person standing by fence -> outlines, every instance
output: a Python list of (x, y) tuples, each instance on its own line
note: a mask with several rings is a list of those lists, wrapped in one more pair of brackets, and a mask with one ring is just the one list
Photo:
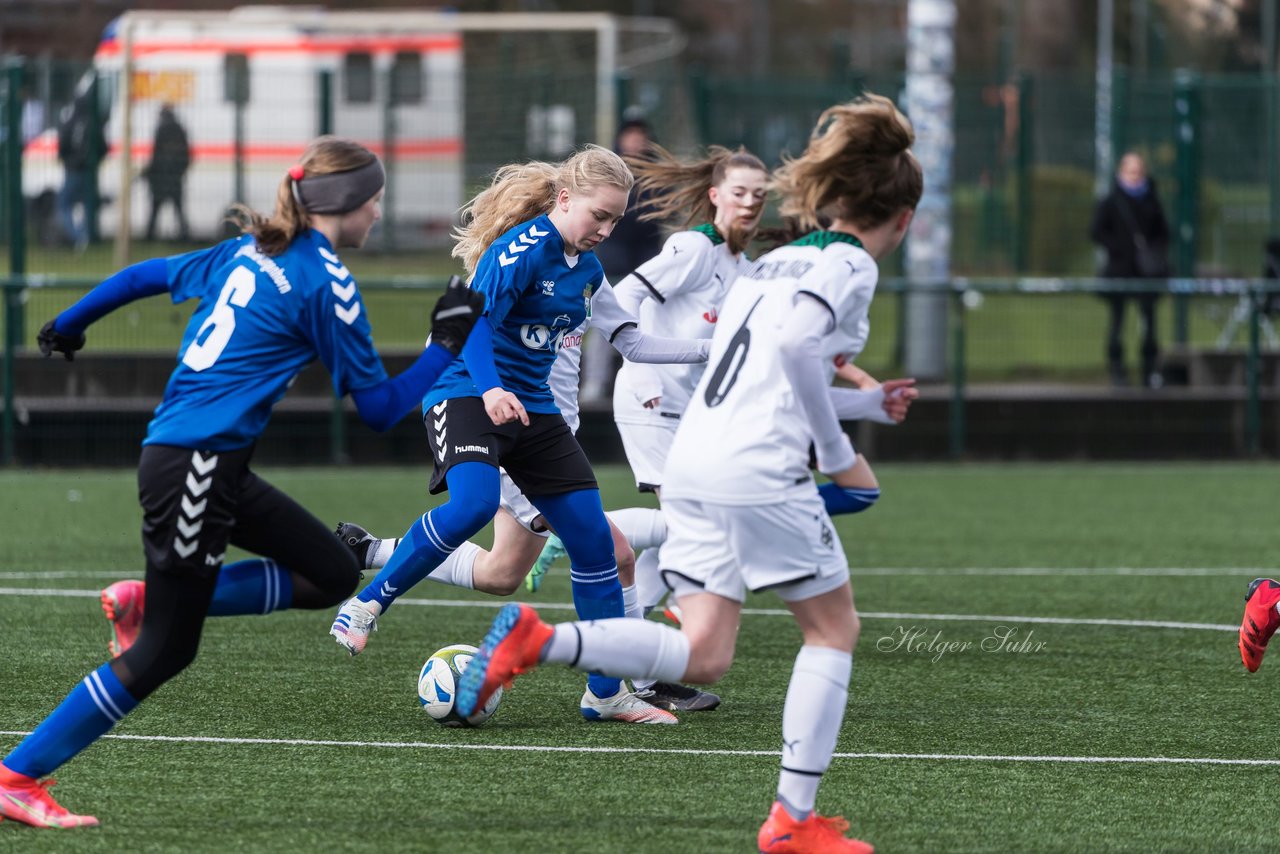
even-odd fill
[[(1147, 173), (1146, 163), (1140, 154), (1130, 151), (1122, 156), (1110, 193), (1098, 203), (1090, 229), (1090, 240), (1105, 250), (1107, 258), (1099, 276), (1110, 279), (1163, 279), (1170, 275), (1168, 256), (1170, 232), (1153, 179)], [(1110, 319), (1107, 346), (1108, 367), (1113, 386), (1128, 386), (1129, 378), (1124, 359), (1123, 332), (1126, 303), (1137, 300), (1142, 324), (1141, 361), (1141, 382), (1148, 387), (1157, 387), (1163, 383), (1157, 370), (1158, 348), (1155, 321), (1155, 307), (1159, 291), (1103, 290), (1101, 294), (1109, 303)]]
[[(106, 151), (106, 143), (101, 121), (96, 114), (92, 100), (94, 89), (77, 95), (72, 104), (65, 108), (64, 114), (58, 127), (57, 150), (64, 172), (63, 184), (57, 199), (57, 209), (66, 238), (71, 241), (77, 250), (82, 250), (97, 237), (97, 172), (99, 164)], [(76, 215), (77, 207), (81, 209), (79, 219)]]
[(153, 142), (152, 158), (145, 173), (151, 196), (151, 206), (146, 235), (148, 242), (156, 239), (156, 225), (160, 208), (167, 202), (172, 203), (179, 230), (179, 239), (185, 242), (190, 241), (190, 231), (184, 208), (184, 189), (185, 175), (191, 163), (191, 150), (186, 130), (178, 119), (172, 104), (165, 103), (161, 108)]

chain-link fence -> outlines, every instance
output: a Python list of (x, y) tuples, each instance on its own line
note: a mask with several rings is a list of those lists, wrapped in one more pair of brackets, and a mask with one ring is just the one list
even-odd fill
[[(628, 115), (645, 114), (666, 146), (683, 153), (706, 144), (745, 145), (772, 163), (800, 148), (821, 109), (867, 90), (898, 96), (902, 76), (812, 80), (720, 78), (699, 74), (665, 29), (620, 38), (608, 98), (601, 97), (599, 36), (595, 31), (563, 32), (534, 40), (514, 31), (411, 35), (317, 46), (288, 40), (193, 51), (176, 40), (138, 53), (123, 109), (121, 51), (106, 48), (88, 64), (11, 57), (0, 77), (0, 263), (9, 277), (4, 325), (12, 356), (5, 359), (6, 459), (32, 463), (95, 458), (91, 448), (56, 443), (40, 412), (74, 412), (91, 446), (118, 429), (137, 432), (161, 392), (190, 309), (153, 300), (130, 306), (93, 327), (93, 347), (68, 375), (31, 353), (35, 330), (123, 261), (166, 255), (218, 240), (227, 208), (237, 200), (268, 210), (281, 177), (310, 137), (326, 129), (357, 137), (382, 155), (390, 175), (386, 218), (364, 252), (352, 254), (380, 344), (396, 358), (414, 352), (426, 329), (430, 290), (457, 269), (447, 238), (458, 207), (500, 164), (532, 158), (558, 158)], [(1107, 388), (1108, 303), (1094, 292), (1102, 285), (1039, 278), (1017, 287), (990, 277), (1090, 277), (1098, 261), (1087, 235), (1095, 201), (1094, 79), (1088, 74), (1036, 74), (1006, 80), (960, 75), (955, 81), (952, 275), (971, 279), (945, 285), (957, 295), (951, 307), (950, 374), (938, 394), (961, 401), (976, 388)], [(1120, 70), (1116, 77), (1112, 148), (1145, 154), (1176, 236), (1173, 261), (1182, 280), (1148, 286), (1167, 293), (1155, 303), (1164, 395), (1233, 394), (1259, 419), (1271, 390), (1272, 318), (1253, 296), (1200, 278), (1255, 277), (1262, 267), (1264, 241), (1280, 228), (1280, 168), (1274, 155), (1280, 82), (1264, 75), (1129, 75)], [(873, 333), (861, 364), (877, 376), (901, 372), (904, 321), (900, 253), (883, 261), (884, 286), (872, 310)], [(185, 231), (171, 200), (150, 226), (163, 106), (183, 127), (191, 157), (181, 183)], [(344, 456), (346, 417), (335, 417), (324, 384), (299, 384), (291, 429), (313, 431), (327, 458)], [(1239, 415), (1233, 448), (1267, 448), (1265, 423)], [(1130, 305), (1123, 335), (1136, 391), (1139, 313)], [(85, 152), (78, 176), (67, 164), (76, 119)], [(963, 449), (966, 429), (947, 423), (947, 442)], [(131, 241), (125, 258), (116, 243), (123, 227)]]

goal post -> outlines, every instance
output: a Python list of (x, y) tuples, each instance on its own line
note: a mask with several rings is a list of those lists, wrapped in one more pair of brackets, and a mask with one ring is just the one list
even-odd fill
[(619, 104), (619, 74), (659, 68), (666, 74), (686, 43), (672, 20), (622, 17), (604, 13), (464, 13), (393, 10), (343, 11), (300, 7), (244, 7), (224, 12), (128, 11), (100, 46), (94, 62), (111, 95), (110, 156), (103, 169), (106, 190), (116, 201), (115, 216), (107, 220), (114, 232), (117, 264), (128, 264), (131, 240), (145, 224), (146, 195), (140, 176), (150, 154), (150, 136), (161, 103), (178, 102), (179, 112), (192, 127), (193, 164), (187, 183), (193, 230), (204, 239), (232, 201), (270, 210), (279, 176), (317, 131), (321, 71), (332, 78), (334, 132), (356, 138), (383, 156), (389, 172), (389, 221), (410, 240), (445, 234), (465, 195), (500, 164), (526, 158), (554, 158), (587, 141), (610, 147), (625, 104)]

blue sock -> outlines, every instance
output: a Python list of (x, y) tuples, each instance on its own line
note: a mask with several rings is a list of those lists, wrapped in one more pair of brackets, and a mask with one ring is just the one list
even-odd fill
[[(548, 496), (539, 496), (531, 500), (557, 533), (569, 555), (571, 564), (570, 576), (575, 607), (579, 618), (586, 620), (625, 617), (625, 607), (613, 547), (612, 534), (602, 508), (598, 489), (588, 489)], [(603, 698), (616, 695), (622, 685), (619, 679), (593, 673), (588, 675), (588, 687), (596, 697)]]
[(138, 705), (114, 674), (109, 664), (104, 664), (79, 683), (54, 711), (4, 759), (3, 763), (9, 770), (35, 778), (48, 775), (102, 736)]
[(425, 578), (457, 548), (491, 521), (499, 507), (500, 483), (499, 469), (487, 463), (469, 462), (455, 465), (448, 471), (449, 501), (423, 515), (404, 535), (399, 545), (383, 568), (356, 597), (365, 602), (378, 601), (384, 613), (396, 599)]
[(828, 482), (819, 487), (819, 494), (823, 499), (827, 512), (831, 516), (861, 512), (871, 507), (880, 498), (880, 489), (843, 488), (832, 482)]
[[(611, 575), (599, 576), (600, 580), (585, 582), (578, 579), (579, 567), (571, 566), (571, 579), (572, 593), (576, 611), (581, 620), (594, 620), (626, 616), (622, 589), (617, 573), (616, 563), (611, 560), (607, 566), (598, 566), (594, 568), (585, 568), (588, 572), (594, 569), (598, 571), (611, 571)], [(587, 681), (588, 687), (597, 698), (613, 697), (621, 687), (621, 680), (596, 673), (589, 673)]]
[(270, 559), (249, 559), (222, 566), (208, 612), (208, 616), (230, 616), (252, 614), (265, 614), (275, 611), (288, 609), (291, 605), (293, 588), (291, 574)]

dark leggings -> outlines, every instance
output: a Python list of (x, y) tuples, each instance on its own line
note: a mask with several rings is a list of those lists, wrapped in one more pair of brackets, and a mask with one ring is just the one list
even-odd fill
[[(241, 484), (230, 541), (233, 545), (273, 560), (289, 570), (293, 584), (292, 607), (307, 609), (332, 608), (352, 594), (361, 575), (356, 559), (326, 525), (287, 495), (246, 470)], [(217, 583), (217, 572), (200, 573), (160, 568), (148, 559), (146, 571), (146, 597), (142, 627), (135, 645), (111, 663), (114, 672), (135, 700), (140, 701), (188, 666), (196, 656), (207, 611)]]
[(1124, 295), (1118, 294), (1106, 294), (1109, 305), (1110, 317), (1107, 351), (1109, 365), (1113, 371), (1124, 371), (1124, 361), (1123, 334), (1126, 303), (1132, 300), (1137, 302), (1142, 324), (1141, 358), (1144, 378), (1154, 370), (1158, 351), (1156, 336), (1155, 309), (1157, 296), (1153, 294)]

